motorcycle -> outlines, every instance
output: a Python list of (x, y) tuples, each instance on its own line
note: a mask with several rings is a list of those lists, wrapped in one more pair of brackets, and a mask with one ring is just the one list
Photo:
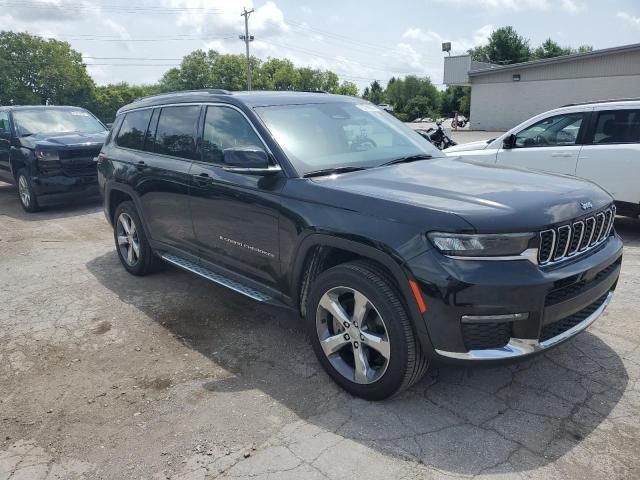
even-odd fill
[(431, 127), (426, 130), (422, 129), (416, 129), (416, 132), (422, 136), (439, 149), (442, 150), (458, 144), (450, 138), (442, 127), (442, 122), (438, 121), (436, 124), (436, 128)]

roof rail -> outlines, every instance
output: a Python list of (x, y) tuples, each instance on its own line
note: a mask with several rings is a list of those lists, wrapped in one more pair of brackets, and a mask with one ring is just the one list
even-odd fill
[(572, 103), (564, 105), (560, 108), (585, 105), (600, 103), (610, 103), (630, 101), (640, 101), (640, 98), (621, 98), (619, 99), (614, 99), (598, 100), (583, 102)]
[(135, 99), (133, 103), (152, 98), (161, 96), (174, 95), (188, 94), (193, 93), (206, 93), (213, 94), (230, 95), (233, 93), (228, 90), (222, 89), (196, 89), (192, 90), (188, 90), (165, 92), (159, 93), (146, 96)]

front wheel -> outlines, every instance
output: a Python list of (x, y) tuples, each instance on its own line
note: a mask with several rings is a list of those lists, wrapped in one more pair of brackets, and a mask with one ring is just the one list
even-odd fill
[(384, 272), (374, 264), (366, 261), (356, 261), (334, 267), (320, 274), (312, 286), (307, 306), (307, 324), (314, 350), (320, 362), (332, 379), (351, 394), (370, 400), (382, 400), (408, 388), (422, 377), (428, 365), (416, 338), (405, 308), (397, 293)]
[(17, 180), (19, 199), (22, 207), (26, 212), (33, 213), (39, 211), (38, 199), (32, 187), (30, 176), (26, 169), (20, 169), (17, 176)]

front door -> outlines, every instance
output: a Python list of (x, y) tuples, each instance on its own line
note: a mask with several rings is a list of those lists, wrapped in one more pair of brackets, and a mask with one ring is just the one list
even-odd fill
[(206, 108), (203, 128), (201, 161), (194, 162), (192, 168), (191, 211), (197, 244), (203, 258), (269, 285), (273, 285), (280, 273), (278, 232), (279, 214), (279, 192), (282, 188), (284, 180), (282, 174), (262, 174), (234, 173), (223, 168), (223, 149), (238, 146), (256, 146), (263, 149), (267, 149), (247, 118), (238, 110), (229, 106), (211, 105)]
[(0, 180), (11, 181), (10, 155), (11, 143), (11, 131), (8, 112), (4, 111), (0, 111)]
[(526, 127), (517, 133), (513, 147), (508, 149), (502, 148), (498, 151), (496, 164), (500, 165), (511, 166), (540, 170), (548, 172), (575, 175), (577, 162), (581, 147), (580, 143), (583, 127), (586, 123), (584, 112), (576, 112), (552, 116)]

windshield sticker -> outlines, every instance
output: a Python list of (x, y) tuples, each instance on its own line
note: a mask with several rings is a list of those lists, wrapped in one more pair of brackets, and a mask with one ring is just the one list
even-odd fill
[(373, 105), (365, 104), (358, 104), (355, 106), (361, 110), (369, 112), (381, 112), (382, 110), (377, 107)]
[(88, 113), (84, 112), (77, 111), (73, 111), (72, 110), (71, 115), (78, 116), (88, 117), (89, 115)]

